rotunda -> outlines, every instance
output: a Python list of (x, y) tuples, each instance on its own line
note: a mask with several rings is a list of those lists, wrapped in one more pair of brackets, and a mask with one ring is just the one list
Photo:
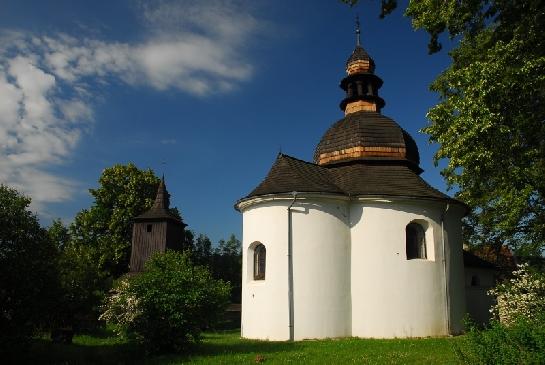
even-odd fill
[(242, 337), (275, 340), (292, 340), (351, 336), (380, 338), (442, 336), (460, 332), (464, 309), (464, 279), (461, 237), (461, 219), (467, 211), (465, 205), (433, 188), (421, 178), (420, 158), (416, 142), (399, 124), (380, 113), (386, 102), (378, 94), (383, 81), (375, 74), (375, 62), (360, 44), (358, 26), (356, 46), (346, 64), (347, 76), (339, 83), (346, 95), (339, 105), (345, 115), (328, 129), (316, 147), (313, 164), (280, 153), (265, 179), (249, 194), (235, 203), (243, 219)]

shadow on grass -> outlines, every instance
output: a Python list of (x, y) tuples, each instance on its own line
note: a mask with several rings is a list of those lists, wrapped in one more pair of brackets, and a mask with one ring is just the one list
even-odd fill
[(24, 354), (19, 354), (17, 361), (12, 363), (45, 364), (134, 364), (145, 355), (143, 350), (133, 343), (116, 343), (95, 345), (79, 344), (56, 344), (47, 339), (34, 339), (31, 344), (30, 350)]
[(267, 355), (279, 352), (287, 353), (302, 350), (302, 343), (258, 341), (240, 339), (238, 331), (228, 331), (213, 333), (206, 333), (202, 342), (194, 345), (185, 353), (181, 354), (146, 355), (142, 347), (131, 341), (116, 341), (111, 332), (105, 331), (91, 334), (97, 341), (85, 343), (75, 343), (70, 345), (53, 343), (48, 339), (42, 338), (33, 340), (29, 351), (24, 354), (18, 354), (16, 361), (7, 362), (21, 364), (25, 363), (32, 364), (61, 364), (65, 365), (74, 364), (138, 364), (142, 363), (155, 364), (191, 361), (192, 358), (213, 358), (217, 356), (246, 355)]

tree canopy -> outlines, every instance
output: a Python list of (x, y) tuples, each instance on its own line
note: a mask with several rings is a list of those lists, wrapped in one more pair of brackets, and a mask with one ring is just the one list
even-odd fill
[(462, 37), (457, 47), (451, 51), (452, 65), (431, 84), (431, 89), (439, 94), (440, 102), (427, 114), (430, 124), (422, 130), (430, 136), (430, 141), (440, 143), (435, 160), (448, 159), (448, 165), (442, 172), (449, 185), (460, 188), (457, 196), (472, 208), (466, 231), (468, 240), (472, 243), (508, 244), (523, 254), (540, 254), (545, 242), (545, 137), (545, 12), (545, 1), (534, 0), (459, 1), (441, 2), (428, 0), (410, 3), (407, 12), (416, 27), (427, 29), (434, 37), (442, 31), (448, 31), (450, 35)]
[(56, 301), (55, 295), (58, 291), (56, 266), (57, 258), (57, 253), (46, 231), (41, 227), (35, 214), (28, 209), (31, 199), (22, 195), (15, 190), (4, 185), (0, 185), (0, 335), (0, 352), (18, 349), (40, 326), (48, 324), (52, 310)]
[[(433, 53), (441, 50), (440, 35), (445, 34), (456, 41), (455, 46), (450, 52), (452, 63), (429, 87), (440, 96), (439, 102), (426, 114), (430, 124), (422, 130), (429, 135), (430, 142), (440, 144), (435, 156), (436, 163), (443, 159), (449, 162), (442, 173), (450, 187), (458, 190), (457, 197), (473, 208), (465, 224), (466, 239), (473, 244), (492, 244), (500, 247), (503, 242), (523, 254), (541, 254), (545, 243), (545, 138), (545, 14), (545, 0), (410, 0), (405, 12), (412, 20), (414, 28), (426, 30), (430, 35), (429, 52)], [(383, 7), (387, 2), (389, 12), (397, 5), (397, 1), (382, 1)], [(359, 1), (347, 0), (352, 5)]]

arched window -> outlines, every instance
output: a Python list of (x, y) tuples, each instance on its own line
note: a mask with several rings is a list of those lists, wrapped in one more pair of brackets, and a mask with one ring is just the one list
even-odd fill
[(411, 223), (406, 226), (406, 255), (407, 259), (426, 259), (427, 257), (426, 247), (425, 234), (423, 227), (419, 224), (415, 223)]
[(254, 249), (254, 280), (265, 280), (266, 258), (266, 249), (263, 244), (259, 243)]

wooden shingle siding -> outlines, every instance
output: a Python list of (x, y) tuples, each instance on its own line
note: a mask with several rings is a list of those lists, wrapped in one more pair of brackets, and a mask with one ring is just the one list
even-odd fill
[[(141, 272), (144, 268), (144, 264), (154, 252), (164, 252), (166, 247), (166, 230), (167, 222), (155, 222), (153, 223), (135, 223), (133, 227), (133, 239), (130, 266), (132, 272)], [(148, 233), (146, 227), (148, 224), (152, 224), (152, 231)]]
[(322, 165), (341, 160), (362, 158), (369, 157), (390, 157), (394, 159), (404, 159), (406, 155), (406, 149), (403, 147), (383, 147), (359, 146), (322, 154), (319, 157), (319, 164)]

